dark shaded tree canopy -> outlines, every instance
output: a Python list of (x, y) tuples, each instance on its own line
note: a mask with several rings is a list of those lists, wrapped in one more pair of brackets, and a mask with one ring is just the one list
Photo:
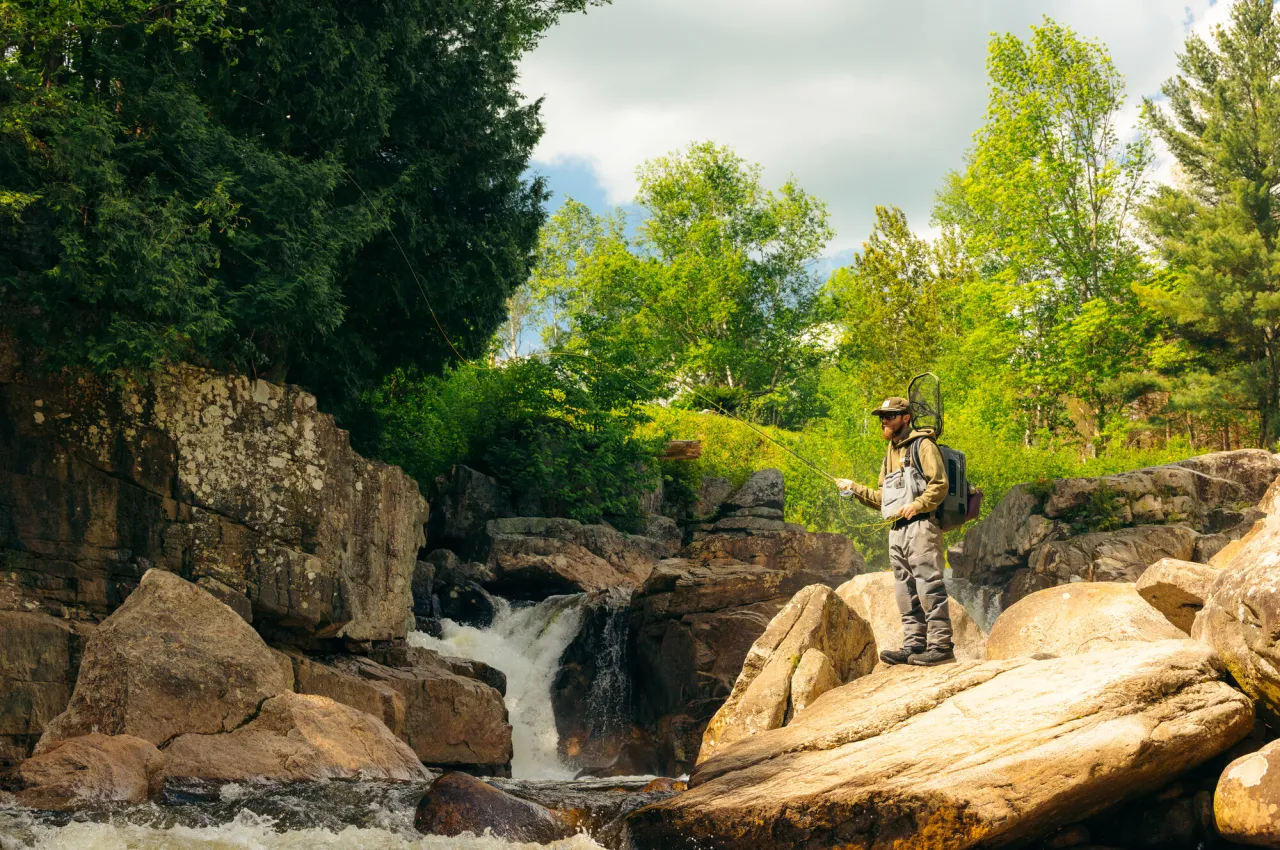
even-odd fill
[(0, 68), (0, 314), (11, 333), (43, 350), (51, 364), (143, 369), (177, 359), (247, 370), (303, 383), (336, 408), (398, 366), (434, 371), (456, 356), (479, 353), (502, 320), (506, 298), (527, 276), (543, 215), (544, 186), (522, 176), (541, 131), (538, 102), (524, 102), (516, 88), (516, 61), (558, 17), (599, 0), (245, 0), (244, 6), (209, 0), (159, 4), (151, 0), (19, 1), (0, 17), (5, 50)]

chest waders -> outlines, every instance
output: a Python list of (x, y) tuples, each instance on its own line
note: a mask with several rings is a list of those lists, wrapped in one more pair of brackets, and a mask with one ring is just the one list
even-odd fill
[[(947, 593), (943, 578), (942, 530), (932, 515), (921, 513), (909, 520), (897, 520), (889, 530), (889, 559), (895, 581), (895, 597), (902, 619), (904, 631), (903, 649), (913, 653), (930, 649), (951, 650), (953, 646)], [(881, 510), (883, 519), (891, 519), (924, 492), (927, 482), (912, 462), (915, 452), (907, 451), (901, 469), (885, 476), (881, 489)]]

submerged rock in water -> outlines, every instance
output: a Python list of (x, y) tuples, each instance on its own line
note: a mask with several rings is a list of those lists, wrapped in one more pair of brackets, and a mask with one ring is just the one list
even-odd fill
[(35, 808), (57, 808), (90, 802), (143, 802), (160, 790), (164, 758), (151, 742), (127, 735), (108, 736), (95, 733), (67, 740), (46, 752), (25, 761), (19, 771), (24, 787), (18, 798), (22, 805)]
[(1093, 583), (1080, 582), (1041, 590), (1021, 600), (1002, 613), (993, 626), (987, 640), (987, 658), (1001, 659), (1040, 654), (1071, 655), (1093, 651), (1129, 641), (1155, 641), (1185, 639), (1186, 635), (1139, 595), (1133, 584), (1109, 582)]
[(710, 850), (807, 846), (895, 847), (901, 850), (973, 847), (1032, 840), (1119, 802), (1158, 789), (1172, 777), (1226, 750), (1253, 727), (1251, 702), (1223, 681), (1223, 666), (1208, 648), (1182, 640), (1132, 644), (1080, 655), (1039, 661), (1027, 658), (880, 671), (825, 694), (787, 726), (730, 745), (700, 766), (686, 793), (632, 814), (626, 822), (635, 846)]
[(434, 781), (417, 807), (414, 822), (416, 829), (425, 834), (453, 836), (469, 833), (479, 835), (489, 830), (498, 837), (513, 841), (545, 844), (568, 837), (576, 831), (565, 818), (538, 804), (515, 797), (467, 774), (453, 772), (445, 774)]
[(360, 778), (403, 780), (423, 779), (427, 773), (412, 750), (394, 735), (377, 718), (324, 697), (289, 693), (268, 699), (255, 719), (230, 733), (212, 735), (190, 734), (179, 736), (164, 751), (166, 776), (229, 782), (294, 782)]
[(87, 641), (75, 690), (66, 710), (49, 724), (36, 750), (45, 753), (59, 741), (94, 732), (112, 735), (133, 735), (160, 745), (183, 733), (215, 733), (231, 731), (256, 713), (265, 699), (290, 690), (294, 682), (291, 664), (283, 655), (270, 649), (248, 623), (204, 590), (168, 572), (153, 568), (145, 574), (138, 588), (114, 614), (101, 624)]

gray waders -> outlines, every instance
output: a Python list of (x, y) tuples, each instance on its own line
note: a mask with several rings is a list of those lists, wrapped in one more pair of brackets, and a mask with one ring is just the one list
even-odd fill
[[(903, 649), (911, 653), (923, 652), (926, 648), (948, 650), (953, 648), (952, 627), (949, 617), (947, 593), (943, 577), (942, 531), (932, 516), (918, 515), (910, 521), (898, 520), (889, 531), (889, 559), (895, 580), (895, 598), (902, 618), (904, 633)], [(882, 518), (893, 518), (924, 491), (926, 483), (920, 471), (905, 463), (903, 468), (886, 476), (881, 489)]]

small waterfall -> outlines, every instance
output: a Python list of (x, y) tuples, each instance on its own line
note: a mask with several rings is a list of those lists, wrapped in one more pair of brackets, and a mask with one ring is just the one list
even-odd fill
[(601, 737), (624, 731), (630, 724), (630, 680), (626, 665), (627, 640), (630, 621), (629, 614), (630, 588), (615, 588), (610, 590), (605, 600), (603, 625), (595, 642), (595, 674), (587, 697), (588, 727), (591, 735)]
[(563, 652), (581, 630), (586, 594), (553, 597), (531, 606), (513, 606), (501, 598), (492, 624), (486, 629), (478, 629), (443, 620), (443, 637), (438, 639), (421, 632), (411, 632), (409, 644), (434, 650), (442, 654), (478, 660), (502, 671), (507, 677), (506, 703), (513, 731), (512, 776), (517, 779), (573, 779), (575, 770), (561, 762), (557, 753), (558, 737), (552, 703), (551, 689)]
[(1002, 610), (1003, 588), (976, 583), (954, 577), (951, 568), (947, 567), (944, 572), (944, 579), (949, 595), (961, 603), (984, 632), (989, 632), (992, 625)]

